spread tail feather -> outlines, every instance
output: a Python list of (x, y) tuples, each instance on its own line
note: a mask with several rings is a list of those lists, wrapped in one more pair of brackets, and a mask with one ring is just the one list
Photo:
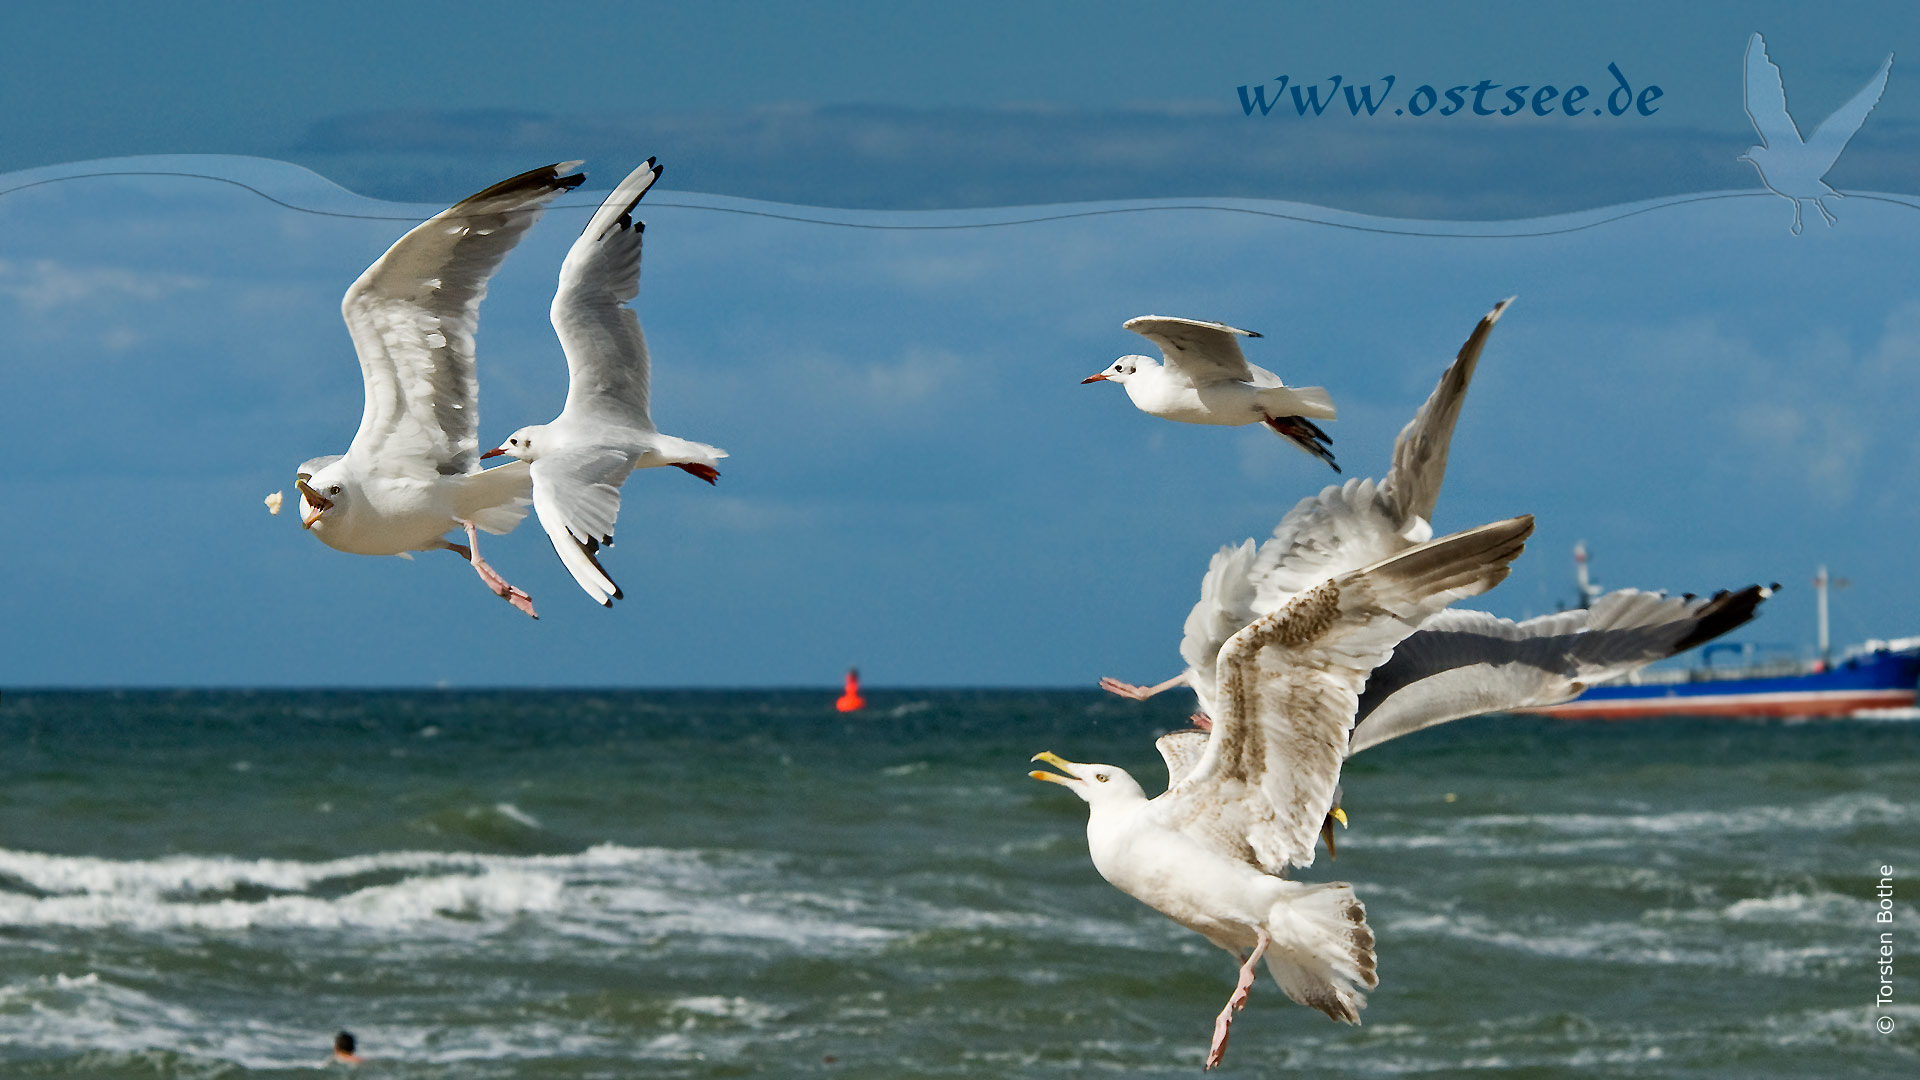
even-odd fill
[(1347, 882), (1297, 885), (1270, 908), (1267, 927), (1273, 941), (1266, 954), (1267, 968), (1282, 990), (1294, 1001), (1317, 1009), (1333, 1019), (1357, 1025), (1367, 1001), (1363, 989), (1378, 986), (1373, 934), (1365, 921), (1365, 908)]

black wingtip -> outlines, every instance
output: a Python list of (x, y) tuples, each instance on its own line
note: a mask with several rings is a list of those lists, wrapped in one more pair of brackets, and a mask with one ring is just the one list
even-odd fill
[(1760, 585), (1752, 585), (1737, 591), (1722, 591), (1715, 594), (1699, 611), (1695, 627), (1675, 644), (1674, 653), (1681, 652), (1711, 640), (1750, 621), (1757, 613), (1757, 608), (1771, 593)]

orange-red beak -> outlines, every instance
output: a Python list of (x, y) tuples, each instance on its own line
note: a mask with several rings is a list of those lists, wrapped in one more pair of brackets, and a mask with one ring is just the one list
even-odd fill
[(480, 455), (481, 459), (487, 459), (506, 454), (508, 452), (503, 448), (497, 447)]
[(1104, 372), (1090, 376), (1080, 382), (1083, 385), (1099, 381), (1105, 381), (1109, 379), (1109, 375)]

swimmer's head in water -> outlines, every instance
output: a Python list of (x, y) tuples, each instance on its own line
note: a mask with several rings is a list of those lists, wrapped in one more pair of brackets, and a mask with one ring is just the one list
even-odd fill
[(334, 1040), (334, 1057), (336, 1061), (352, 1065), (358, 1065), (362, 1063), (362, 1059), (356, 1054), (356, 1039), (352, 1033), (343, 1030), (337, 1034)]

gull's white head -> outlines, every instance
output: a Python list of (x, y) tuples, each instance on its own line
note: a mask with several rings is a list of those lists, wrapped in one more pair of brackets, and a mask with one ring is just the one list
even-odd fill
[(522, 460), (531, 461), (537, 458), (545, 442), (546, 425), (531, 425), (515, 431), (505, 442), (481, 455), (482, 459), (505, 455), (509, 455)]
[(1035, 779), (1059, 784), (1072, 790), (1096, 810), (1103, 806), (1125, 804), (1143, 801), (1147, 798), (1140, 785), (1123, 769), (1107, 764), (1070, 762), (1047, 750), (1035, 755), (1031, 760), (1045, 763), (1059, 769), (1060, 773), (1033, 770), (1028, 774)]
[(348, 514), (353, 495), (351, 479), (341, 460), (315, 459), (302, 465), (297, 473), (296, 488), (299, 494), (302, 526), (307, 529), (322, 528), (331, 520), (336, 520)]
[(1124, 385), (1139, 369), (1159, 366), (1152, 358), (1138, 354), (1119, 357), (1110, 367), (1081, 381), (1083, 385), (1100, 381), (1113, 381)]

